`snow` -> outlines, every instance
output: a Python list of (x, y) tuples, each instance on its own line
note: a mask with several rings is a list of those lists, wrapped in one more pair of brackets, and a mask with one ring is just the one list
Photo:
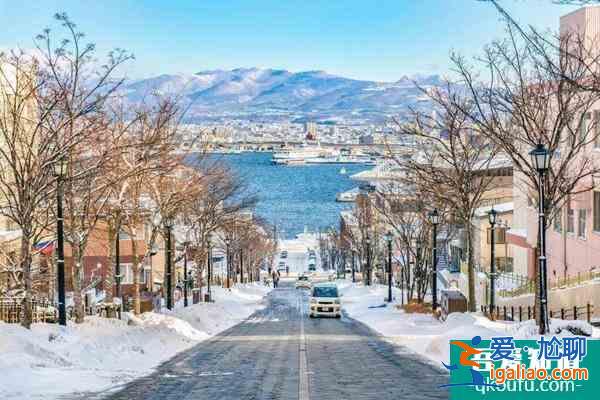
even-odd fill
[(102, 391), (152, 372), (153, 368), (180, 352), (229, 328), (245, 319), (262, 306), (262, 299), (270, 289), (257, 283), (237, 286), (230, 291), (219, 287), (213, 288), (215, 303), (200, 303), (186, 308), (176, 307), (174, 311), (162, 313), (146, 313), (139, 316), (124, 314), (124, 320), (89, 317), (80, 325), (70, 323), (66, 328), (53, 324), (34, 324), (30, 331), (15, 324), (0, 323), (0, 368), (3, 372), (0, 378), (0, 399), (55, 399), (69, 393)]
[[(434, 318), (431, 314), (407, 313), (393, 305), (384, 307), (376, 307), (384, 304), (387, 297), (387, 286), (377, 285), (367, 287), (359, 283), (354, 284), (348, 281), (342, 281), (338, 286), (342, 295), (342, 305), (345, 312), (352, 318), (365, 324), (395, 344), (403, 346), (423, 356), (434, 364), (441, 367), (441, 361), (449, 361), (450, 339), (470, 339), (479, 334), (484, 340), (499, 335), (512, 336), (516, 339), (540, 339), (534, 320), (519, 322), (497, 321), (491, 321), (480, 313), (454, 313), (449, 315), (444, 322)], [(590, 334), (594, 338), (600, 338), (600, 330), (583, 321), (565, 321), (552, 319), (551, 324), (551, 333), (560, 331), (559, 336), (572, 334), (564, 328), (568, 326), (578, 328)], [(393, 295), (396, 302), (400, 302), (400, 290), (393, 287)]]

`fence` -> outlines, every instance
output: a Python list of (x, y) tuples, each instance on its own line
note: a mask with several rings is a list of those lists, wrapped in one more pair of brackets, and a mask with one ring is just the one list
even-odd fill
[[(481, 311), (489, 318), (493, 320), (519, 321), (535, 319), (536, 315), (535, 311), (535, 307), (531, 306), (524, 307), (522, 306), (506, 306), (490, 308), (490, 306), (484, 305), (481, 307)], [(574, 306), (570, 308), (562, 308), (558, 310), (549, 310), (549, 314), (550, 318), (559, 318), (563, 320), (585, 320), (589, 323), (591, 323), (593, 312), (593, 305), (588, 303), (584, 306)]]
[[(20, 298), (0, 298), (0, 321), (8, 323), (20, 323), (22, 318), (22, 314), (24, 311), (24, 299)], [(52, 303), (46, 300), (33, 299), (30, 304), (33, 322), (56, 322), (58, 314), (57, 309)]]
[[(41, 322), (46, 323), (58, 323), (58, 308), (56, 304), (47, 300), (33, 299), (30, 304), (32, 315), (32, 322), (37, 323)], [(7, 323), (20, 323), (22, 318), (22, 314), (24, 310), (24, 298), (6, 297), (4, 298), (0, 297), (0, 321)], [(117, 309), (112, 312), (105, 306), (96, 306), (92, 307), (84, 307), (86, 316), (97, 315), (107, 317), (115, 317), (120, 314), (120, 309)], [(70, 306), (66, 308), (66, 317), (70, 320), (75, 319), (74, 308)]]
[[(600, 270), (597, 269), (593, 269), (589, 271), (579, 272), (575, 275), (561, 278), (562, 277), (550, 278), (548, 281), (550, 289), (563, 288), (576, 286), (596, 279), (600, 279)], [(527, 281), (526, 283), (513, 289), (504, 289), (499, 291), (500, 296), (505, 297), (513, 297), (521, 295), (534, 293), (536, 287), (533, 281)]]

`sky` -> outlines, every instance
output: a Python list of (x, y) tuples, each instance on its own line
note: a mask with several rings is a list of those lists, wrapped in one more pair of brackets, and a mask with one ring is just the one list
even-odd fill
[[(320, 70), (351, 78), (382, 81), (395, 81), (404, 75), (437, 73), (444, 74), (450, 70), (449, 52), (457, 51), (467, 56), (475, 56), (487, 42), (503, 36), (503, 26), (498, 13), (490, 3), (472, 0), (197, 0), (145, 1), (141, 0), (63, 1), (42, 0), (30, 1), (0, 0), (0, 48), (32, 48), (35, 35), (45, 28), (60, 29), (51, 17), (57, 12), (66, 12), (88, 39), (96, 44), (100, 55), (115, 47), (126, 48), (137, 57), (124, 71), (130, 78), (141, 78), (174, 73), (193, 73), (204, 70), (246, 67), (279, 68), (295, 71)], [(530, 24), (540, 29), (558, 30), (559, 17), (578, 7), (553, 4), (552, 0), (500, 0), (501, 4), (521, 23)]]

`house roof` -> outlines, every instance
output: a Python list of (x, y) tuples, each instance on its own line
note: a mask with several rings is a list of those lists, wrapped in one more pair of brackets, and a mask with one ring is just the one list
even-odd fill
[(475, 210), (475, 216), (481, 218), (486, 217), (491, 210), (493, 208), (498, 214), (502, 214), (509, 213), (514, 211), (514, 202), (505, 202), (507, 203), (502, 203), (491, 206), (480, 207)]

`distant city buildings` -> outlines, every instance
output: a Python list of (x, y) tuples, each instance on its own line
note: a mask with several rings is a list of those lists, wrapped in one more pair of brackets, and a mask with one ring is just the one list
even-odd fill
[(317, 124), (313, 122), (308, 122), (308, 121), (304, 123), (304, 133), (307, 140), (316, 140), (317, 138)]

